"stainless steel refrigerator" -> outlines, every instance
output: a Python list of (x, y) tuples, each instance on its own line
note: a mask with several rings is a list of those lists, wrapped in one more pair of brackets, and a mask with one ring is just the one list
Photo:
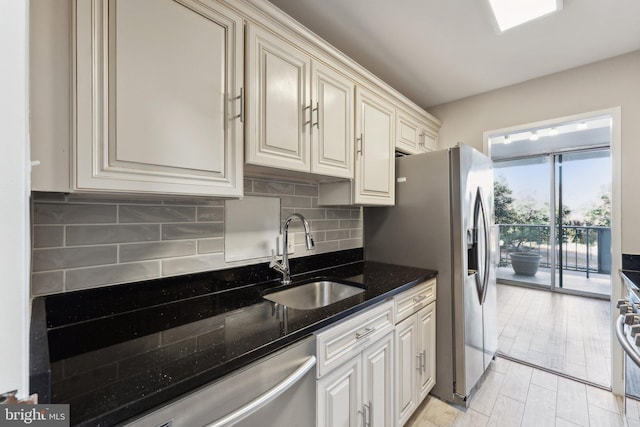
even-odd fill
[(364, 208), (365, 258), (369, 260), (437, 270), (436, 332), (436, 384), (431, 393), (443, 400), (465, 406), (497, 351), (497, 321), (495, 272), (496, 238), (493, 223), (493, 175), (491, 159), (471, 147), (461, 144), (451, 149), (396, 158), (396, 204), (392, 207)]

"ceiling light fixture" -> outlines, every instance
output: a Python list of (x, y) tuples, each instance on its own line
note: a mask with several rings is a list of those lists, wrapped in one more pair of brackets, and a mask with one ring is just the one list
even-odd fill
[(536, 131), (533, 131), (530, 136), (530, 141), (536, 141), (540, 138), (539, 137)]
[(500, 33), (514, 27), (533, 20), (562, 10), (563, 5), (562, 0), (488, 0), (491, 5)]

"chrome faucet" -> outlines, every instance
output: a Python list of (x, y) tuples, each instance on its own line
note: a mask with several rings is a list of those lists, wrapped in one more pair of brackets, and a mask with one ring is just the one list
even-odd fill
[(311, 250), (315, 245), (310, 233), (310, 228), (306, 219), (300, 214), (294, 213), (285, 220), (282, 227), (283, 241), (283, 252), (282, 259), (279, 263), (275, 257), (275, 252), (272, 250), (272, 258), (269, 266), (282, 274), (281, 284), (286, 285), (291, 283), (289, 262), (288, 257), (288, 230), (290, 222), (294, 219), (297, 218), (301, 220), (303, 224), (305, 232), (305, 242), (307, 250)]

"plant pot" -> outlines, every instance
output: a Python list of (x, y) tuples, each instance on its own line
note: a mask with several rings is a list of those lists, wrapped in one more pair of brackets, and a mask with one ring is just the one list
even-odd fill
[(531, 276), (535, 275), (538, 269), (541, 258), (541, 255), (535, 253), (523, 252), (514, 252), (509, 254), (511, 260), (511, 264), (513, 269), (515, 273), (520, 275)]

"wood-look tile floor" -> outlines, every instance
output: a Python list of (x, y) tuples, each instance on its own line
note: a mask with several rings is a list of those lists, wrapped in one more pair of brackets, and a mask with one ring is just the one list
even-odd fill
[(611, 386), (611, 356), (610, 305), (608, 301), (501, 284), (498, 284), (497, 291), (499, 351), (507, 356), (587, 381), (607, 387)]
[(627, 399), (627, 410), (625, 418), (623, 400), (609, 392), (498, 357), (492, 364), (481, 385), (471, 400), (469, 408), (465, 411), (445, 403), (431, 396), (427, 397), (407, 423), (405, 427), (421, 427), (496, 426), (512, 427), (523, 426), (548, 427), (572, 427), (576, 426), (613, 427), (621, 426), (640, 427), (640, 403), (634, 400)]

